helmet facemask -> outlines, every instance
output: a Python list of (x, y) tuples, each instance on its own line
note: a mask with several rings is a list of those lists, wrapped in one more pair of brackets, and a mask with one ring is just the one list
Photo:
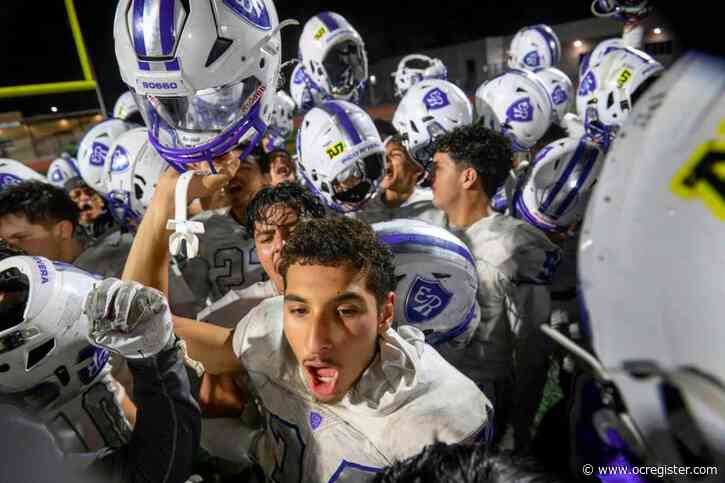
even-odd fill
[(353, 209), (358, 209), (361, 204), (369, 200), (375, 192), (377, 188), (378, 181), (382, 175), (384, 164), (383, 156), (380, 152), (375, 152), (364, 157), (339, 173), (331, 182), (332, 199), (343, 206)]
[(364, 51), (358, 43), (352, 40), (348, 40), (334, 46), (327, 54), (323, 60), (322, 65), (327, 75), (331, 93), (334, 96), (344, 97), (348, 96), (358, 87), (361, 82), (365, 80), (365, 58)]

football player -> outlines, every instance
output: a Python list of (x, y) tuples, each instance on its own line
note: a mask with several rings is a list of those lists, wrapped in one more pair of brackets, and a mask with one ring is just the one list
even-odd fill
[(489, 203), (497, 188), (503, 183), (512, 167), (512, 152), (510, 142), (502, 135), (479, 124), (458, 128), (436, 140), (433, 170), (433, 204), (447, 214), (450, 228), (466, 242), (474, 256), (479, 277), (478, 299), (481, 310), (481, 321), (459, 369), (481, 386), (494, 403), (499, 439), (509, 418), (513, 424), (516, 446), (524, 450), (530, 441), (530, 426), (543, 389), (548, 363), (548, 348), (539, 335), (538, 327), (549, 320), (550, 299), (547, 287), (560, 256), (560, 249), (537, 229), (519, 220), (492, 212)]

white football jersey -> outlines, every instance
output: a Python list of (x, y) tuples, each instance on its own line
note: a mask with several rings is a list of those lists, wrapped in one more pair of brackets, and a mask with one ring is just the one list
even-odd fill
[(132, 233), (124, 233), (119, 229), (115, 229), (90, 243), (84, 247), (84, 251), (72, 262), (73, 265), (90, 273), (96, 274), (104, 278), (115, 277), (119, 279), (122, 273), (130, 250), (133, 243), (134, 237)]
[(258, 282), (241, 290), (231, 290), (224, 296), (211, 304), (204, 309), (197, 315), (196, 319), (229, 328), (234, 328), (237, 324), (251, 309), (260, 304), (264, 300), (280, 295), (275, 285), (271, 280), (262, 282)]
[(413, 327), (402, 327), (399, 333), (390, 328), (380, 339), (379, 353), (352, 390), (339, 403), (327, 404), (316, 402), (310, 393), (295, 357), (283, 333), (283, 297), (279, 296), (265, 301), (250, 312), (236, 327), (233, 342), (234, 350), (249, 374), (266, 412), (266, 431), (256, 444), (255, 453), (268, 478), (275, 481), (333, 482), (340, 481), (368, 481), (386, 466), (419, 453), (426, 446), (438, 441), (449, 443), (465, 443), (487, 438), (490, 404), (474, 383), (457, 371), (430, 346), (424, 343), (423, 333)]
[(384, 191), (380, 191), (359, 211), (351, 213), (347, 215), (364, 222), (370, 224), (398, 219), (417, 219), (443, 228), (447, 228), (447, 219), (444, 212), (433, 205), (433, 195), (431, 189), (416, 188), (408, 200), (398, 207), (390, 207), (384, 203), (382, 198)]
[[(180, 311), (177, 315), (193, 318), (209, 304), (221, 298), (231, 290), (240, 290), (266, 278), (256, 254), (254, 240), (248, 236), (245, 229), (229, 215), (229, 209), (204, 211), (192, 219), (203, 223), (205, 232), (199, 235), (199, 254), (193, 259), (177, 259), (180, 270), (186, 283), (195, 297), (195, 301), (183, 309), (178, 302), (172, 299), (172, 304)], [(174, 293), (173, 287), (169, 290)]]
[(469, 247), (476, 260), (479, 282), (478, 300), (481, 311), (481, 320), (472, 340), (455, 365), (480, 385), (506, 377), (511, 371), (517, 340), (527, 336), (548, 320), (550, 310), (549, 285), (560, 258), (560, 249), (547, 238), (540, 230), (512, 217), (495, 213), (480, 220), (463, 231), (455, 231)]

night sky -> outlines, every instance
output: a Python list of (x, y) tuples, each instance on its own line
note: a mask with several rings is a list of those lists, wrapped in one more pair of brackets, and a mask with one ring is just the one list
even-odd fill
[[(333, 10), (347, 17), (365, 39), (370, 63), (382, 58), (489, 36), (511, 34), (524, 25), (536, 23), (553, 24), (590, 17), (590, 0), (568, 1), (445, 1), (436, 6), (430, 6), (430, 2), (416, 2), (396, 0), (379, 1), (288, 0), (276, 2), (280, 19), (295, 18), (303, 24), (309, 17), (320, 11)], [(62, 0), (45, 0), (38, 2), (8, 0), (0, 3), (0, 18), (5, 20), (0, 36), (3, 64), (0, 86), (32, 83), (81, 79), (81, 71), (66, 18)], [(75, 0), (79, 19), (108, 110), (124, 89), (116, 66), (113, 44), (113, 20), (116, 2), (112, 0)], [(61, 112), (98, 108), (94, 92), (0, 100), (0, 111), (21, 110), (25, 116), (48, 113), (51, 105), (59, 105)], [(301, 28), (291, 27), (283, 31), (284, 46), (283, 61), (296, 56), (298, 38)]]

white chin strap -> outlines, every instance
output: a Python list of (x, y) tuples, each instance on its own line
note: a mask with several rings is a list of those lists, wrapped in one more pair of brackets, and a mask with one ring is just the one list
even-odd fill
[(188, 215), (187, 210), (188, 203), (187, 198), (188, 187), (193, 176), (204, 176), (211, 173), (208, 171), (199, 170), (197, 171), (188, 171), (182, 174), (176, 184), (175, 197), (175, 218), (172, 220), (168, 220), (166, 228), (170, 230), (174, 229), (176, 231), (170, 236), (169, 243), (169, 250), (172, 256), (176, 256), (181, 255), (182, 241), (186, 241), (186, 254), (187, 258), (193, 258), (197, 256), (199, 247), (199, 241), (196, 235), (205, 233), (204, 225), (200, 222), (187, 220)]

